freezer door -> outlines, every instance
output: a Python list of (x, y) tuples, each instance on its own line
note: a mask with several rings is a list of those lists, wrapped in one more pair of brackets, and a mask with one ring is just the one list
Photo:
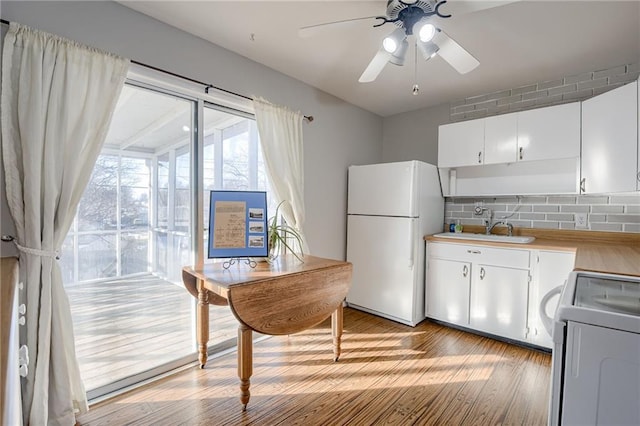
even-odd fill
[(413, 326), (424, 319), (424, 284), (420, 276), (419, 249), (425, 245), (422, 240), (416, 237), (417, 219), (368, 216), (348, 216), (348, 233), (347, 260), (353, 263), (352, 285), (346, 299), (349, 305), (362, 308), (385, 317)]
[(418, 217), (417, 193), (418, 189), (417, 169), (418, 165), (417, 161), (402, 162), (349, 167), (348, 188), (348, 214), (356, 214), (403, 217)]

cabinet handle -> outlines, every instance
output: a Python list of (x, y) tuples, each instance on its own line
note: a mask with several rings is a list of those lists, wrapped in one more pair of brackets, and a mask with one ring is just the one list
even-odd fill
[(468, 273), (468, 266), (466, 265), (464, 265), (463, 270), (463, 277), (467, 277)]
[(582, 193), (586, 192), (586, 178), (582, 178), (580, 182), (580, 192)]
[(472, 254), (481, 254), (481, 251), (477, 250), (467, 250), (467, 253)]
[(481, 164), (482, 162), (482, 153), (480, 150), (478, 153), (478, 163)]
[(640, 183), (640, 172), (639, 171), (637, 175), (637, 179)]
[(522, 160), (523, 160), (523, 147), (520, 147), (519, 150), (519, 159)]
[(480, 269), (480, 279), (483, 280), (485, 276), (485, 270), (482, 266)]

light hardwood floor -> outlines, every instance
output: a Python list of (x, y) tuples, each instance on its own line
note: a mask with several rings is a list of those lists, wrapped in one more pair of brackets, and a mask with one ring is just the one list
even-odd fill
[(246, 412), (242, 412), (240, 405), (235, 352), (209, 360), (204, 370), (194, 367), (97, 405), (77, 420), (79, 425), (376, 425), (542, 425), (546, 424), (550, 371), (550, 355), (471, 334), (426, 321), (413, 328), (351, 309), (345, 309), (343, 353), (338, 363), (332, 361), (330, 323), (326, 321), (313, 329), (292, 336), (274, 336), (254, 344), (254, 371), (251, 381), (251, 398)]

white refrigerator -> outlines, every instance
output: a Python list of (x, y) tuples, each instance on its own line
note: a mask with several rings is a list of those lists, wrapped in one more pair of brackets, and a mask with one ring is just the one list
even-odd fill
[(402, 162), (349, 167), (348, 184), (347, 260), (353, 264), (352, 284), (346, 299), (348, 306), (384, 317), (413, 327), (425, 318), (425, 246), (424, 235), (442, 232), (444, 223), (444, 205), (437, 166), (417, 161)]

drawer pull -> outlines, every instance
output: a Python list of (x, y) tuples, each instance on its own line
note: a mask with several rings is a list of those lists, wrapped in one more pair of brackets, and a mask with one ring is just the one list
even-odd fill
[(523, 160), (523, 147), (520, 147), (519, 150), (519, 160)]
[(480, 152), (482, 151), (478, 152), (478, 163), (481, 164), (482, 162), (482, 152)]
[(463, 277), (467, 277), (468, 273), (468, 266), (466, 265), (464, 265), (463, 270)]
[(481, 251), (477, 250), (467, 250), (467, 253), (472, 254), (481, 254)]
[(480, 279), (483, 280), (485, 276), (485, 270), (482, 266), (480, 269)]

